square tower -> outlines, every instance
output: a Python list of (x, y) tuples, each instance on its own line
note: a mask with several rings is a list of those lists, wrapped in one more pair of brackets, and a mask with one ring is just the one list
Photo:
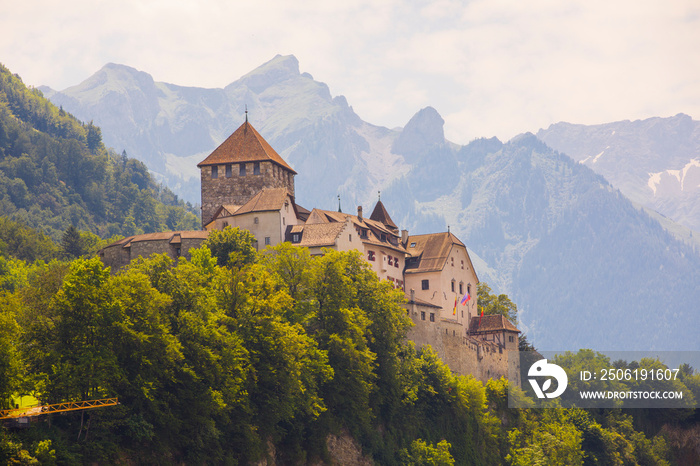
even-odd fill
[(243, 205), (257, 193), (265, 188), (286, 188), (290, 195), (294, 198), (294, 177), (296, 173), (252, 126), (246, 118), (245, 122), (204, 160), (198, 164), (201, 174), (201, 195), (202, 225), (209, 223), (220, 206), (225, 205)]

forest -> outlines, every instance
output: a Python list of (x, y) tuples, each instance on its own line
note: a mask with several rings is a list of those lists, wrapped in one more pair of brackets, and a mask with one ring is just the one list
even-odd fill
[(128, 157), (126, 153), (118, 154), (104, 147), (100, 128), (90, 123), (82, 123), (68, 113), (50, 103), (38, 90), (27, 88), (17, 76), (0, 64), (0, 214), (43, 232), (55, 241), (59, 241), (66, 229), (72, 226), (104, 238), (120, 235), (126, 236), (169, 229), (182, 230), (198, 229), (199, 223), (194, 207), (178, 199), (170, 190), (155, 183), (144, 164)]
[[(212, 234), (202, 247), (176, 263), (163, 254), (138, 260), (114, 274), (94, 257), (31, 262), (5, 256), (0, 314), (0, 401), (30, 394), (45, 403), (119, 397), (119, 406), (39, 417), (28, 430), (2, 429), (0, 461), (51, 464), (117, 463), (142, 464), (250, 464), (269, 457), (279, 464), (305, 464), (329, 460), (328, 436), (351, 437), (376, 464), (677, 464), (694, 451), (688, 436), (698, 432), (698, 413), (694, 410), (657, 410), (508, 409), (507, 390), (519, 390), (502, 379), (486, 383), (452, 373), (428, 346), (419, 351), (404, 337), (412, 324), (402, 305), (405, 297), (386, 281), (380, 282), (359, 254), (327, 250), (325, 256), (310, 256), (308, 250), (284, 243), (257, 253), (248, 231), (229, 228)], [(508, 298), (491, 295), (482, 287), (482, 297), (488, 312), (515, 311)], [(682, 379), (697, 393), (700, 377), (690, 368)], [(590, 358), (589, 351), (569, 357)]]

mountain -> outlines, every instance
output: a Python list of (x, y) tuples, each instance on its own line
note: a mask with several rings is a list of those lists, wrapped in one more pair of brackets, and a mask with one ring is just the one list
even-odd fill
[[(537, 136), (551, 147), (566, 154), (604, 176), (625, 195), (635, 202), (652, 209), (693, 230), (700, 231), (700, 122), (693, 120), (689, 115), (679, 114), (668, 118), (651, 118), (643, 120), (617, 122), (591, 126), (559, 123), (538, 131)], [(685, 237), (693, 233), (685, 231)]]
[[(333, 97), (326, 85), (301, 72), (294, 56), (278, 56), (221, 90), (190, 89), (153, 81), (141, 72), (119, 65), (109, 65), (82, 84), (51, 96), (52, 100), (85, 119), (104, 125), (105, 142), (119, 150), (126, 149), (132, 156), (142, 154), (151, 168), (174, 180), (179, 171), (172, 167), (186, 166), (193, 174), (190, 180), (198, 191), (195, 165), (245, 119), (246, 104), (253, 125), (297, 172), (295, 197), (302, 206), (336, 209), (339, 194), (344, 211), (353, 211), (358, 204), (373, 205), (379, 192), (396, 223), (416, 234), (451, 229), (468, 246), (480, 278), (519, 304), (521, 326), (539, 348), (556, 350), (589, 347), (602, 350), (700, 349), (697, 337), (700, 259), (693, 248), (677, 240), (650, 216), (594, 171), (553, 149), (529, 133), (504, 143), (495, 138), (478, 139), (463, 147), (445, 140), (442, 117), (431, 106), (418, 111), (403, 128), (391, 129), (375, 126), (360, 120), (343, 96)], [(156, 145), (167, 134), (193, 145)], [(149, 143), (140, 148), (128, 135), (138, 134)], [(123, 127), (108, 122), (124, 120)]]
[(0, 215), (41, 231), (56, 241), (60, 240), (67, 228), (73, 226), (106, 237), (156, 231), (165, 228), (194, 229), (199, 223), (196, 217), (181, 200), (155, 183), (143, 163), (108, 151), (101, 142), (101, 129), (92, 123), (84, 124), (61, 108), (54, 106), (38, 90), (28, 88), (4, 66), (0, 65)]

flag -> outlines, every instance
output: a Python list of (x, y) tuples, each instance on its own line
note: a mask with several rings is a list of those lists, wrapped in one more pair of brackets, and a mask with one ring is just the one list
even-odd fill
[(464, 296), (461, 301), (461, 304), (464, 305), (471, 299), (471, 295), (470, 297), (469, 292), (466, 292)]
[(483, 309), (482, 307), (481, 313), (479, 318), (478, 327), (480, 326), (481, 318), (483, 317), (484, 313)]
[(453, 316), (456, 315), (457, 305), (458, 301), (458, 297), (456, 295), (455, 298), (455, 302), (453, 310)]

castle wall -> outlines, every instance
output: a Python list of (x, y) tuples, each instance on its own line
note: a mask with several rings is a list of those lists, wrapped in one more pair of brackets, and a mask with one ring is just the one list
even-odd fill
[(112, 272), (116, 272), (120, 268), (129, 264), (130, 260), (130, 248), (123, 248), (123, 244), (112, 244), (101, 250), (98, 254), (104, 265), (110, 267)]
[(124, 247), (125, 242), (121, 241), (108, 246), (101, 250), (98, 254), (103, 263), (111, 268), (112, 272), (116, 272), (120, 268), (129, 264), (131, 260), (140, 256), (144, 258), (148, 258), (153, 254), (161, 254), (166, 253), (169, 257), (175, 261), (181, 256), (190, 259), (189, 250), (200, 247), (206, 239), (206, 233), (198, 232), (199, 236), (192, 238), (181, 238), (179, 242), (172, 242), (173, 237), (178, 237), (177, 233), (159, 234), (160, 237), (154, 238), (148, 238), (149, 235), (137, 236), (130, 242), (128, 247)]
[[(483, 341), (467, 335), (465, 326), (455, 321), (438, 317), (439, 309), (432, 307), (415, 304), (408, 304), (408, 313), (415, 326), (408, 333), (407, 338), (415, 343), (418, 348), (429, 344), (444, 363), (448, 365), (452, 371), (464, 375), (471, 375), (485, 384), (490, 378), (505, 377), (519, 386), (519, 359), (517, 351), (508, 351), (492, 343)], [(430, 322), (430, 313), (435, 313), (435, 322)], [(512, 353), (513, 361), (508, 360)], [(426, 320), (422, 319), (423, 312)]]
[[(200, 170), (201, 182), (202, 224), (206, 225), (213, 217), (217, 209), (223, 205), (243, 205), (258, 192), (265, 188), (286, 188), (294, 197), (294, 175), (288, 170), (272, 162), (266, 161), (259, 162), (260, 174), (255, 174), (255, 162), (251, 162), (210, 166), (203, 166)], [(212, 178), (212, 168), (217, 166), (217, 178)], [(241, 175), (241, 166), (245, 166), (245, 175)], [(231, 166), (229, 178), (227, 176), (227, 166)]]

